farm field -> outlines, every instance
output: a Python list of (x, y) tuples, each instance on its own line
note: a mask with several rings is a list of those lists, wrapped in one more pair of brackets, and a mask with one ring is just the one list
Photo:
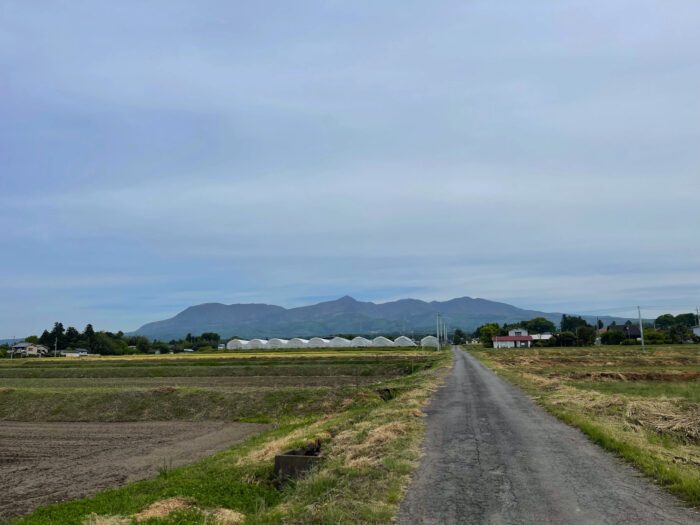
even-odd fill
[(571, 348), (493, 349), (469, 346), (469, 351), (498, 374), (526, 390), (536, 402), (568, 423), (580, 428), (594, 441), (631, 462), (656, 481), (693, 505), (700, 505), (700, 345), (678, 345), (674, 346), (651, 346), (643, 353), (640, 346), (611, 346)]
[[(178, 496), (182, 508), (148, 523), (211, 523), (212, 512), (237, 512), (249, 523), (278, 523), (291, 516), (303, 516), (299, 522), (312, 523), (331, 515), (350, 523), (360, 508), (374, 522), (390, 522), (403, 487), (416, 461), (423, 428), (420, 407), (451, 360), (449, 353), (394, 350), (368, 353), (350, 351), (235, 355), (156, 356), (82, 360), (55, 359), (5, 360), (0, 363), (0, 459), (0, 482), (15, 488), (0, 493), (0, 517), (11, 518), (13, 523), (98, 523), (107, 515), (126, 520), (157, 502)], [(322, 469), (295, 484), (278, 485), (271, 473), (275, 453), (311, 442), (320, 444), (324, 461)], [(37, 509), (24, 517), (19, 516), (39, 506), (85, 495), (89, 498)], [(322, 504), (291, 504), (305, 499)]]
[(62, 423), (32, 423), (4, 422), (0, 427), (0, 483), (4, 489), (0, 493), (0, 515), (11, 516), (26, 512), (41, 504), (58, 502), (89, 496), (107, 488), (158, 475), (159, 469), (181, 466), (225, 449), (251, 435), (267, 429), (270, 425), (243, 423), (214, 422)]

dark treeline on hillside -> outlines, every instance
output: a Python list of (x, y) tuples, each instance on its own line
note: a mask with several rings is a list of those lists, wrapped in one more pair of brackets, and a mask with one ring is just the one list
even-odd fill
[[(25, 342), (43, 345), (49, 350), (49, 354), (54, 351), (84, 349), (92, 354), (109, 355), (122, 355), (133, 354), (181, 352), (187, 349), (206, 351), (217, 348), (221, 337), (215, 333), (204, 333), (199, 336), (188, 334), (185, 339), (173, 340), (169, 342), (153, 341), (144, 336), (133, 335), (126, 335), (121, 331), (116, 333), (105, 331), (95, 331), (89, 323), (82, 332), (72, 326), (65, 328), (61, 322), (56, 322), (51, 330), (44, 330), (40, 336), (33, 335), (25, 338)], [(6, 356), (9, 350), (9, 345), (0, 345), (0, 357)]]
[[(599, 337), (600, 343), (609, 345), (620, 344), (638, 344), (641, 334), (638, 324), (630, 321), (619, 325), (614, 322), (606, 327), (600, 320), (595, 324), (591, 325), (580, 316), (570, 316), (563, 314), (558, 331), (554, 323), (542, 317), (511, 324), (488, 323), (477, 328), (472, 337), (488, 347), (492, 347), (492, 337), (507, 335), (512, 328), (526, 328), (530, 334), (551, 333), (552, 337), (546, 341), (536, 341), (534, 347), (553, 346), (584, 346), (593, 345)], [(655, 319), (653, 323), (643, 323), (645, 344), (672, 344), (700, 342), (700, 338), (693, 333), (692, 328), (700, 325), (700, 321), (696, 314), (689, 313), (676, 316), (665, 314)]]

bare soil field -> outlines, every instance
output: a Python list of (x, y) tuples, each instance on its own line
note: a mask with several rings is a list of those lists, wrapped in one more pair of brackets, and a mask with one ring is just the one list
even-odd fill
[(157, 475), (161, 469), (182, 466), (225, 449), (272, 426), (263, 424), (215, 422), (62, 423), (29, 423), (4, 421), (0, 427), (0, 517), (18, 516), (40, 506), (90, 496), (109, 487), (115, 487)]

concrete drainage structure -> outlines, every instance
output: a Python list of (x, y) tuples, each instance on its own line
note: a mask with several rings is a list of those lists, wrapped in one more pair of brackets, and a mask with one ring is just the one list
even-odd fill
[(297, 479), (303, 476), (307, 471), (321, 462), (322, 458), (319, 456), (321, 447), (319, 442), (313, 442), (302, 448), (287, 451), (275, 456), (274, 472), (276, 477), (280, 480), (291, 479)]

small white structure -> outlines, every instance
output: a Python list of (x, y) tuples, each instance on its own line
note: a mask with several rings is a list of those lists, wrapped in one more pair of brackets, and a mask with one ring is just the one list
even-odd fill
[(696, 337), (700, 337), (700, 326), (696, 327), (693, 327), (692, 329), (693, 333)]
[(508, 335), (512, 337), (527, 336), (529, 335), (527, 329), (523, 328), (512, 328), (514, 329), (510, 329)]
[(308, 341), (308, 348), (325, 348), (329, 346), (329, 340), (318, 337), (314, 337)]
[(247, 349), (259, 349), (268, 348), (268, 342), (267, 340), (257, 339), (251, 339), (248, 343), (247, 345)]
[(363, 337), (356, 337), (352, 339), (351, 344), (352, 347), (371, 347), (373, 342)]
[(385, 337), (381, 336), (374, 338), (372, 342), (372, 347), (391, 347), (395, 346), (393, 341)]
[(268, 341), (268, 347), (271, 348), (277, 349), (282, 348), (288, 348), (289, 341), (285, 339), (275, 338), (273, 338)]
[(350, 347), (351, 345), (351, 341), (347, 339), (340, 337), (335, 337), (329, 341), (329, 347)]
[(249, 341), (240, 339), (233, 339), (226, 344), (226, 348), (229, 350), (241, 350), (247, 348)]
[(541, 334), (533, 334), (531, 335), (533, 342), (539, 342), (537, 341), (545, 342), (549, 341), (554, 336), (550, 333), (545, 333)]
[(400, 336), (394, 340), (394, 346), (401, 347), (414, 347), (417, 345), (411, 339), (405, 336)]
[(67, 357), (75, 358), (88, 356), (88, 352), (86, 349), (76, 348), (77, 349), (65, 350), (60, 351), (60, 355)]
[(433, 347), (438, 348), (439, 344), (438, 340), (436, 336), (429, 335), (421, 339), (420, 344), (421, 342), (421, 347)]
[(289, 340), (288, 345), (289, 348), (304, 348), (308, 347), (309, 343), (309, 340), (301, 338), (294, 338)]

